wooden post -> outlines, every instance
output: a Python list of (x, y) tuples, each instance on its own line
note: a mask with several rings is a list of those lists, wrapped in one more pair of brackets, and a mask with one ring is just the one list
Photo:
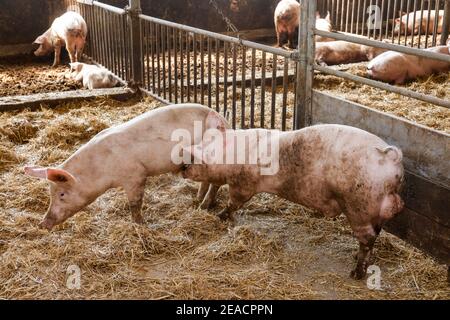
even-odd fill
[(446, 0), (444, 9), (444, 13), (443, 30), (441, 36), (441, 45), (446, 45), (447, 40), (449, 36), (450, 28), (450, 0)]
[(312, 123), (312, 95), (313, 67), (315, 52), (315, 45), (314, 32), (316, 16), (316, 0), (300, 0), (300, 15), (297, 66), (297, 87), (296, 108), (295, 129), (299, 129), (308, 126)]
[(128, 19), (131, 32), (131, 65), (132, 69), (131, 78), (131, 87), (138, 88), (142, 85), (143, 81), (143, 68), (142, 45), (142, 33), (140, 20), (139, 16), (142, 12), (141, 7), (141, 0), (129, 0), (129, 6), (128, 10), (129, 14)]

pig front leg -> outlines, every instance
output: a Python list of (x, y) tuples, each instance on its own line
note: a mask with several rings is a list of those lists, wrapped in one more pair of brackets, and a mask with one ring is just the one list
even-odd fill
[(253, 190), (243, 190), (239, 187), (234, 187), (230, 185), (229, 188), (229, 195), (230, 199), (229, 199), (227, 207), (222, 210), (218, 215), (220, 219), (225, 220), (229, 219), (234, 220), (233, 213), (238, 210), (248, 201), (252, 198), (255, 193)]
[(143, 223), (143, 217), (141, 212), (142, 210), (143, 199), (145, 191), (145, 185), (146, 179), (138, 182), (124, 187), (125, 191), (127, 195), (129, 204), (129, 208), (131, 212), (133, 221), (136, 223), (141, 224)]
[(203, 201), (209, 189), (210, 185), (208, 183), (204, 182), (202, 182), (200, 186), (197, 194), (197, 198), (199, 201)]
[(211, 184), (210, 183), (207, 194), (205, 195), (203, 200), (200, 206), (200, 209), (207, 210), (205, 209), (210, 209), (215, 203), (217, 193), (220, 187), (220, 186), (215, 185)]

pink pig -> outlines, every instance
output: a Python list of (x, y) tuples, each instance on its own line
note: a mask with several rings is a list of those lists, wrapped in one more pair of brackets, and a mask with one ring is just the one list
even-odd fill
[(70, 11), (55, 19), (50, 29), (49, 29), (42, 35), (37, 38), (34, 43), (39, 44), (39, 48), (33, 53), (37, 56), (44, 56), (49, 55), (53, 50), (55, 54), (53, 67), (60, 64), (60, 58), (61, 48), (65, 46), (70, 58), (70, 62), (72, 63), (80, 61), (82, 56), (86, 40), (87, 32), (88, 32), (86, 23), (80, 14)]
[[(215, 139), (211, 142), (204, 141), (199, 145), (187, 147), (185, 151), (195, 160), (194, 164), (186, 164), (182, 176), (190, 179), (219, 186), (229, 184), (229, 201), (227, 207), (220, 213), (220, 217), (225, 219), (231, 216), (256, 194), (263, 192), (271, 193), (293, 202), (301, 204), (321, 212), (328, 217), (335, 217), (343, 213), (347, 216), (350, 225), (360, 245), (356, 266), (351, 275), (360, 280), (366, 273), (367, 263), (377, 237), (385, 223), (403, 209), (403, 202), (399, 195), (403, 177), (402, 152), (394, 146), (390, 146), (377, 136), (356, 128), (340, 125), (317, 125), (297, 131), (281, 132), (261, 129), (236, 131), (222, 129), (222, 139)], [(237, 149), (237, 155), (254, 162), (218, 161), (225, 159), (236, 159), (234, 155)], [(266, 155), (272, 153), (274, 161), (270, 164)], [(275, 169), (268, 174), (266, 170), (271, 166)], [(271, 149), (277, 152), (259, 152)], [(239, 141), (244, 142), (239, 149)]]
[[(105, 192), (112, 188), (122, 187), (127, 195), (132, 216), (135, 222), (142, 223), (141, 209), (147, 177), (173, 172), (178, 172), (182, 166), (173, 162), (171, 154), (177, 143), (171, 139), (173, 131), (181, 129), (191, 133), (192, 140), (186, 143), (199, 143), (202, 138), (202, 132), (195, 132), (195, 122), (200, 122), (205, 130), (222, 126), (226, 122), (219, 114), (204, 106), (192, 104), (183, 104), (164, 107), (150, 111), (124, 124), (104, 130), (76, 152), (60, 166), (53, 168), (31, 167), (25, 167), (25, 174), (47, 180), (50, 184), (51, 203), (46, 215), (40, 226), (49, 230), (55, 226), (62, 223), (94, 201)], [(216, 190), (211, 187), (208, 194), (208, 185), (201, 185), (198, 195), (200, 199), (205, 198), (206, 208), (214, 199)]]
[[(300, 17), (300, 4), (295, 0), (283, 0), (278, 3), (274, 13), (274, 20), (277, 37), (277, 45), (281, 48), (287, 41), (289, 48), (294, 48), (297, 40)], [(316, 14), (316, 28), (323, 31), (331, 31), (332, 29), (330, 17), (330, 11), (325, 18), (321, 18), (318, 11)], [(316, 41), (329, 41), (334, 39), (324, 38), (316, 35)]]
[[(388, 51), (378, 56), (369, 63), (367, 69), (368, 74), (371, 78), (385, 82), (399, 84), (403, 84), (409, 80), (414, 80), (419, 77), (428, 76), (442, 72), (446, 72), (450, 70), (450, 63), (443, 61), (428, 58), (420, 57), (392, 51)], [(450, 46), (439, 46), (436, 47), (425, 49), (425, 51), (450, 55)]]
[[(439, 10), (436, 17), (436, 10), (431, 10), (431, 12), (424, 10), (422, 15), (421, 11), (411, 12), (409, 14), (400, 12), (401, 18), (395, 19), (394, 29), (394, 33), (398, 35), (400, 34), (417, 35), (419, 32), (419, 28), (421, 29), (421, 33), (424, 34), (428, 33), (433, 35), (435, 23), (437, 17), (437, 33), (442, 33), (443, 28), (444, 14), (444, 10)], [(427, 18), (430, 14), (430, 19)]]

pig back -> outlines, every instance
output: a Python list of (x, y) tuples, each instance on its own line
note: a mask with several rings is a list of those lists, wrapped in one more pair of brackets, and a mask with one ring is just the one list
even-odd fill
[[(173, 150), (180, 141), (172, 138), (173, 132), (186, 133), (191, 139), (191, 144), (200, 143), (205, 127), (205, 120), (211, 110), (200, 105), (188, 104), (184, 105), (175, 105), (164, 107), (150, 111), (130, 121), (118, 126), (106, 130), (93, 139), (92, 144), (97, 153), (104, 149), (110, 156), (113, 152), (113, 161), (121, 165), (125, 163), (140, 163), (145, 167), (148, 174), (161, 174), (176, 171), (180, 166), (173, 163), (171, 156)], [(194, 133), (194, 127), (196, 123), (198, 130)]]
[(74, 37), (80, 37), (85, 38), (87, 34), (87, 25), (85, 21), (81, 15), (75, 12), (70, 11), (55, 19), (51, 27), (53, 34), (62, 39), (66, 39), (70, 35)]
[(350, 201), (361, 197), (375, 199), (386, 192), (385, 188), (386, 183), (394, 188), (397, 181), (403, 176), (403, 168), (401, 164), (401, 152), (397, 149), (383, 153), (389, 146), (381, 139), (365, 131), (351, 127), (339, 125), (319, 125), (300, 130), (291, 134), (288, 141), (282, 144), (281, 150), (288, 148), (289, 152), (283, 152), (280, 156), (280, 167), (286, 181), (295, 195), (290, 195), (291, 200), (307, 205), (320, 210), (322, 205), (330, 200), (343, 199)]

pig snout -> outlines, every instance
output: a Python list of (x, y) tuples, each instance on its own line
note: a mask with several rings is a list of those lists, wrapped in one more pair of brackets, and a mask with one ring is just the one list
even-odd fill
[(56, 224), (57, 226), (57, 222), (56, 219), (52, 217), (48, 214), (44, 217), (44, 219), (39, 223), (39, 227), (42, 229), (46, 229), (49, 231), (51, 231)]

